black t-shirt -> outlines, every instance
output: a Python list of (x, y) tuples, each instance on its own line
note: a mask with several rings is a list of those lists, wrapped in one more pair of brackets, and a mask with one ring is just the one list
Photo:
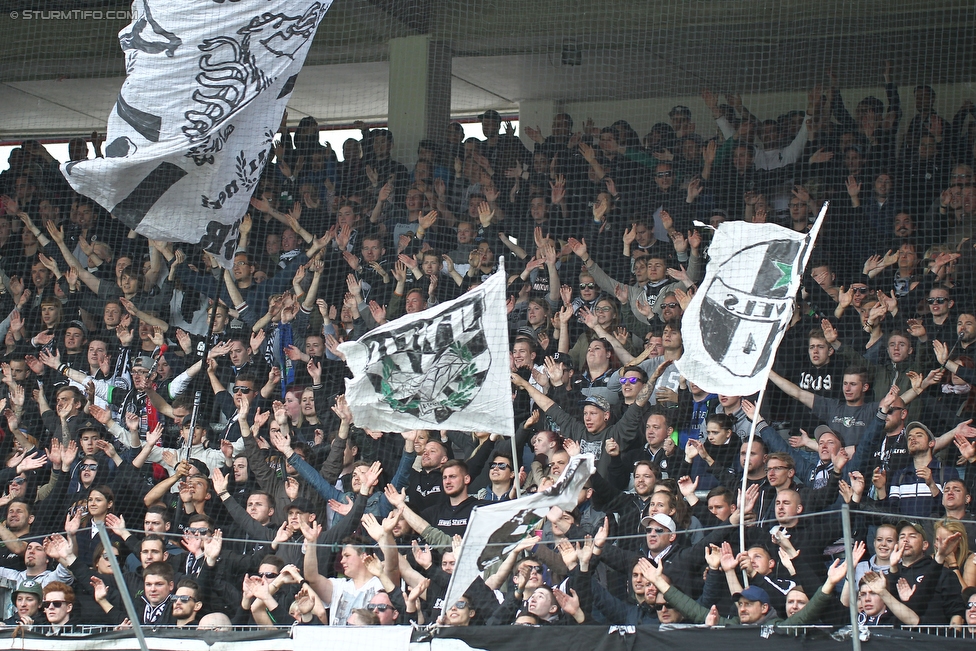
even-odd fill
[(470, 496), (455, 507), (449, 501), (430, 507), (420, 514), (430, 525), (439, 529), (449, 536), (458, 535), (464, 535), (472, 509), (483, 502), (474, 496)]

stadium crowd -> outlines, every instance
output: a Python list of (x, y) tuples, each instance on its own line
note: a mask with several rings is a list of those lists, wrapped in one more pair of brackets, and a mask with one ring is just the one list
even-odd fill
[[(969, 511), (974, 482), (976, 306), (973, 301), (976, 120), (972, 101), (950, 117), (937, 114), (933, 88), (917, 85), (907, 128), (898, 89), (884, 70), (884, 98), (844, 98), (833, 76), (793, 112), (761, 120), (735, 95), (702, 94), (707, 115), (676, 105), (643, 139), (623, 120), (604, 127), (556, 114), (548, 136), (523, 124), (528, 148), (494, 110), (480, 115), (484, 139), (464, 139), (459, 123), (448, 124), (444, 142), (421, 141), (412, 170), (391, 158), (394, 133), (358, 123), (363, 137), (343, 143), (343, 161), (319, 141), (319, 126), (307, 117), (292, 131), (285, 122), (244, 221), (231, 272), (200, 250), (139, 236), (67, 186), (54, 159), (37, 141), (24, 141), (0, 176), (0, 331), (3, 341), (0, 436), (0, 576), (13, 586), (4, 622), (64, 636), (83, 624), (125, 625), (122, 591), (130, 592), (141, 624), (181, 626), (441, 623), (448, 625), (844, 624), (853, 599), (862, 624), (976, 624), (976, 526)], [(406, 314), (458, 297), (492, 273), (505, 257), (517, 458), (506, 437), (435, 430), (392, 433), (359, 428), (342, 392), (348, 373), (337, 345)], [(705, 271), (712, 230), (724, 221), (770, 222), (805, 233), (827, 199), (831, 204), (758, 414), (754, 396), (712, 395), (682, 377), (673, 363), (683, 355), (681, 317)], [(443, 601), (473, 507), (550, 487), (574, 454), (593, 453), (597, 467), (571, 511), (554, 510), (452, 603)], [(839, 504), (853, 507), (854, 554), (845, 560)], [(74, 140), (70, 159), (87, 158), (87, 142)], [(112, 576), (110, 554), (123, 566), (124, 586)], [(196, 391), (203, 391), (195, 428), (189, 427)], [(856, 565), (856, 586), (845, 581), (848, 562)], [(743, 469), (752, 422), (758, 433)], [(747, 522), (745, 546), (738, 540), (739, 521)]]

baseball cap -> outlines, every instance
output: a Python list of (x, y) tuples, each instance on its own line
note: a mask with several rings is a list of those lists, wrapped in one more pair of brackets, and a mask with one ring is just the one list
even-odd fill
[(528, 326), (523, 326), (517, 329), (516, 336), (516, 340), (519, 338), (525, 338), (531, 340), (532, 343), (537, 343), (537, 336), (535, 331), (532, 327)]
[(821, 435), (827, 433), (831, 433), (838, 437), (841, 441), (843, 439), (833, 430), (829, 426), (825, 425), (820, 425), (815, 429), (814, 434), (814, 438), (819, 441)]
[(677, 527), (675, 521), (668, 515), (661, 513), (655, 513), (655, 514), (644, 516), (641, 520), (641, 526), (648, 529), (653, 521), (654, 522), (666, 528), (671, 532), (675, 532)]
[(478, 116), (479, 120), (492, 119), (496, 121), (501, 121), (501, 117), (499, 113), (495, 110), (487, 110)]
[(573, 359), (569, 353), (557, 352), (552, 355), (554, 361), (557, 363), (563, 364), (566, 368), (573, 369), (574, 365)]
[(590, 395), (583, 401), (583, 405), (593, 405), (606, 412), (609, 412), (611, 408), (609, 401), (605, 397), (594, 395)]
[(19, 583), (13, 593), (14, 595), (18, 593), (32, 594), (40, 600), (43, 598), (43, 590), (40, 582), (32, 579), (25, 579)]
[(82, 332), (85, 337), (87, 337), (89, 333), (87, 328), (81, 320), (72, 320), (67, 324), (66, 329), (71, 327), (78, 328)]
[(920, 534), (926, 542), (929, 540), (927, 532), (921, 523), (908, 520), (900, 520), (897, 525), (897, 529), (899, 533), (906, 527), (910, 527)]
[(80, 421), (75, 429), (79, 434), (84, 431), (95, 431), (101, 433), (102, 431), (102, 427), (100, 423), (91, 418), (86, 418)]
[(152, 370), (155, 365), (155, 361), (152, 357), (148, 356), (138, 356), (133, 360), (132, 365), (133, 368), (140, 368), (148, 370)]
[(967, 604), (972, 596), (976, 593), (976, 586), (970, 586), (963, 590), (961, 594), (964, 604)]
[(314, 512), (314, 508), (309, 500), (305, 498), (298, 498), (290, 503), (287, 510), (296, 509), (304, 513), (310, 513)]
[(906, 434), (914, 429), (920, 429), (924, 431), (930, 441), (934, 441), (935, 437), (933, 433), (927, 426), (922, 423), (918, 421), (912, 421), (906, 426), (905, 430)]
[(765, 590), (756, 586), (751, 586), (740, 592), (737, 592), (732, 595), (733, 602), (736, 602), (741, 599), (745, 599), (749, 601), (758, 602), (768, 605), (770, 604), (769, 596)]

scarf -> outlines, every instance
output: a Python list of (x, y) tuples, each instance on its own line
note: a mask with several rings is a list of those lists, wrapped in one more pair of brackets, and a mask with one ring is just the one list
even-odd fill
[(154, 624), (161, 620), (170, 602), (171, 597), (167, 596), (161, 603), (155, 606), (149, 603), (144, 593), (141, 597), (144, 605), (143, 620), (143, 624)]

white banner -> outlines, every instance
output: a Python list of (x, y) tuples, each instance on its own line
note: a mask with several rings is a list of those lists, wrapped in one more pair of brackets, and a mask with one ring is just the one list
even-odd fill
[(247, 0), (240, 2), (187, 2), (183, 0), (135, 0), (132, 5), (132, 23), (119, 33), (127, 76), (108, 121), (105, 158), (63, 164), (62, 171), (70, 185), (78, 192), (93, 199), (129, 227), (151, 239), (199, 244), (229, 268), (237, 243), (238, 226), (269, 157), (274, 135), (319, 24), (332, 0)]
[(500, 269), (481, 285), (458, 298), (415, 314), (409, 314), (373, 330), (356, 341), (345, 342), (339, 346), (354, 377), (346, 381), (346, 397), (358, 426), (389, 432), (400, 432), (416, 429), (445, 429), (469, 432), (480, 431), (510, 436), (514, 435), (514, 417), (509, 369), (508, 335), (504, 269)]
[(453, 604), (462, 596), (474, 580), (483, 573), (485, 569), (504, 559), (518, 543), (536, 528), (536, 524), (555, 506), (569, 512), (577, 507), (578, 497), (586, 481), (595, 472), (594, 455), (586, 454), (573, 457), (555, 484), (544, 491), (527, 495), (517, 499), (474, 508), (469, 519), (460, 554), (456, 561), (454, 571), (444, 599), (444, 604)]
[(709, 392), (740, 396), (751, 395), (765, 386), (774, 355), (793, 314), (793, 301), (828, 206), (825, 202), (811, 233), (803, 234), (772, 224), (752, 224), (740, 221), (723, 223), (719, 227), (708, 250), (709, 260), (705, 277), (683, 316), (681, 329), (684, 353), (675, 363), (683, 377)]

